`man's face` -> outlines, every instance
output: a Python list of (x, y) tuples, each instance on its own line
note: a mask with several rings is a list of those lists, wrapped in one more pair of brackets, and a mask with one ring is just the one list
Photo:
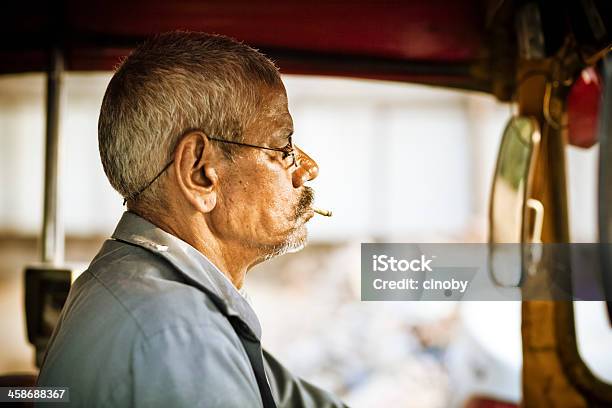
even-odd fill
[[(282, 152), (257, 149), (241, 146), (234, 148), (234, 161), (223, 168), (217, 210), (212, 215), (219, 218), (215, 224), (220, 234), (226, 240), (230, 240), (242, 247), (255, 249), (259, 252), (262, 259), (302, 249), (307, 242), (307, 230), (305, 224), (314, 215), (311, 206), (314, 196), (313, 190), (303, 184), (318, 175), (318, 165), (307, 155), (294, 145), (296, 167), (291, 156), (285, 157)], [(264, 107), (255, 124), (245, 131), (244, 143), (274, 148), (286, 147), (293, 132), (293, 122), (288, 110), (287, 99), (284, 89), (264, 90)]]

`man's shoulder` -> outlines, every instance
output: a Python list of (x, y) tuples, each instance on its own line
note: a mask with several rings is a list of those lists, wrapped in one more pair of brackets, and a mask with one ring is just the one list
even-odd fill
[(107, 241), (88, 269), (79, 276), (72, 286), (47, 350), (46, 365), (56, 367), (62, 366), (64, 361), (79, 361), (90, 368), (100, 364), (124, 367), (133, 354), (134, 349), (163, 333), (169, 334), (178, 333), (180, 328), (199, 327), (201, 336), (193, 340), (205, 342), (208, 337), (203, 333), (210, 330), (231, 338), (233, 332), (227, 318), (221, 313), (208, 295), (185, 281), (179, 271), (162, 258), (141, 248), (113, 241)]
[[(100, 316), (114, 317), (124, 324), (132, 323), (144, 338), (152, 335), (170, 326), (196, 324), (200, 326), (208, 324), (217, 325), (226, 320), (206, 293), (188, 282), (176, 268), (162, 257), (143, 248), (115, 241), (109, 239), (84, 273), (78, 278), (73, 287), (67, 303), (68, 313), (74, 304), (87, 309), (87, 316), (91, 313)], [(116, 316), (109, 316), (109, 310), (113, 310)]]
[[(75, 390), (74, 401), (117, 401), (118, 407), (131, 400), (134, 387), (146, 387), (151, 392), (146, 373), (156, 372), (161, 373), (179, 370), (185, 362), (208, 355), (230, 355), (235, 360), (243, 359), (239, 341), (226, 317), (220, 312), (207, 294), (184, 279), (179, 271), (162, 258), (143, 249), (108, 240), (88, 269), (75, 281), (47, 351), (39, 379), (39, 384), (69, 386)], [(246, 371), (246, 363), (242, 362), (239, 368)], [(223, 346), (225, 354), (214, 351)], [(159, 356), (172, 355), (170, 359)]]

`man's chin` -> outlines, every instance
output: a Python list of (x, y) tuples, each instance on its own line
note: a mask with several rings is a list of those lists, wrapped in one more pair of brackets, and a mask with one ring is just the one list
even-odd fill
[(290, 253), (295, 253), (300, 251), (306, 247), (308, 240), (308, 235), (306, 226), (302, 225), (301, 227), (292, 232), (290, 236), (281, 244), (272, 247), (271, 249), (265, 257), (266, 260), (279, 256)]
[(304, 242), (300, 242), (299, 244), (293, 246), (289, 246), (285, 252), (283, 253), (295, 253), (300, 251), (305, 248), (305, 247), (307, 243), (305, 240)]

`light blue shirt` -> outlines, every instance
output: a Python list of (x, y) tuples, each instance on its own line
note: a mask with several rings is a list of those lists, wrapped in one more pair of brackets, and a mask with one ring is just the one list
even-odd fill
[(260, 346), (261, 326), (252, 307), (224, 274), (192, 246), (133, 213), (125, 212), (111, 239), (106, 241), (86, 271), (75, 281), (47, 349), (37, 385), (69, 387), (71, 406), (96, 407), (217, 407), (221, 408), (272, 407), (344, 407), (337, 398), (294, 376)]

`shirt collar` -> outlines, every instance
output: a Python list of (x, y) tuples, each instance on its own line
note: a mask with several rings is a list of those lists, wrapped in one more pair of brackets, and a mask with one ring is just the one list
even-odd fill
[(132, 212), (124, 212), (112, 236), (113, 239), (133, 244), (157, 254), (168, 261), (193, 284), (207, 293), (219, 308), (223, 314), (240, 318), (257, 338), (261, 340), (261, 328), (258, 318), (247, 300), (235, 287), (226, 275), (222, 273), (219, 269), (200, 252), (186, 242), (154, 225), (145, 219)]

